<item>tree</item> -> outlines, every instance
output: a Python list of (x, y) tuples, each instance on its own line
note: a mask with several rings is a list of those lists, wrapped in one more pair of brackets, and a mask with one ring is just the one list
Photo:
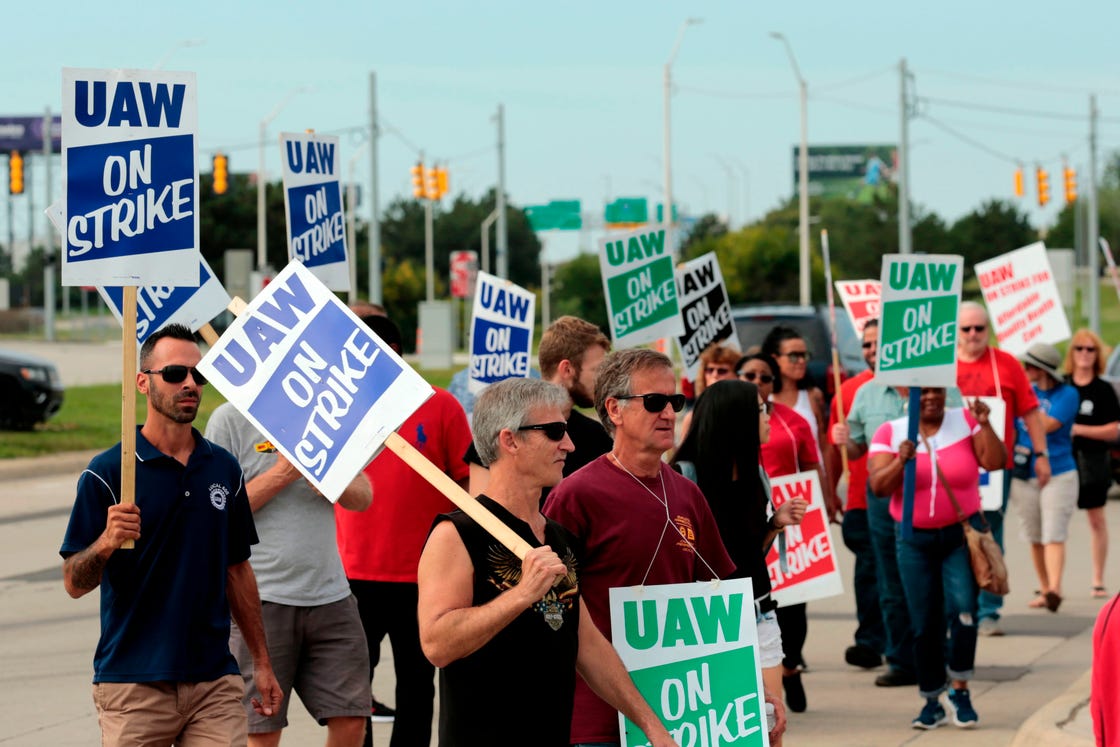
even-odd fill
[(593, 253), (581, 253), (575, 258), (557, 266), (553, 275), (551, 302), (553, 316), (570, 315), (576, 316), (599, 326), (604, 330), (610, 329), (598, 255)]
[(977, 209), (956, 221), (949, 230), (950, 253), (963, 255), (967, 278), (976, 263), (999, 255), (1034, 242), (1038, 237), (1037, 231), (1031, 226), (1027, 214), (1018, 209), (1014, 203), (1004, 200), (991, 200), (984, 203)]
[(715, 213), (707, 213), (698, 218), (681, 243), (679, 254), (682, 258), (691, 259), (713, 250), (714, 240), (729, 233), (727, 226)]

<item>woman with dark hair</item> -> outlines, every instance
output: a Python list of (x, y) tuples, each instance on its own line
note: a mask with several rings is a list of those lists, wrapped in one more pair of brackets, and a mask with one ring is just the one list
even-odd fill
[(795, 410), (808, 421), (819, 448), (824, 448), (819, 437), (825, 432), (826, 416), (825, 398), (822, 391), (807, 379), (808, 363), (812, 356), (806, 341), (795, 328), (784, 325), (777, 325), (768, 333), (761, 346), (760, 352), (773, 358), (778, 364), (783, 386), (775, 388), (775, 400)]
[[(776, 395), (783, 385), (779, 364), (769, 355), (759, 353), (742, 357), (735, 368), (741, 380), (756, 385), (761, 397), (771, 405), (769, 439), (764, 440), (760, 450), (761, 462), (767, 476), (772, 478), (816, 469), (823, 488), (825, 484), (817, 443), (806, 420), (791, 408), (777, 401)], [(782, 679), (788, 706), (793, 712), (804, 712), (808, 706), (800, 673), (805, 667), (802, 651), (807, 635), (806, 605), (801, 603), (777, 608), (777, 617), (782, 636), (784, 653)]]
[[(706, 389), (696, 402), (692, 427), (674, 457), (673, 464), (689, 477), (687, 465), (694, 467), (696, 481), (710, 505), (723, 542), (737, 569), (733, 577), (751, 577), (754, 592), (761, 668), (768, 702), (780, 699), (782, 646), (765, 558), (771, 544), (786, 526), (800, 523), (807, 505), (801, 498), (786, 503), (775, 512), (771, 505), (768, 484), (760, 470), (760, 445), (766, 440), (769, 430), (768, 404), (755, 385), (737, 381), (719, 381)], [(781, 744), (771, 734), (772, 744)]]

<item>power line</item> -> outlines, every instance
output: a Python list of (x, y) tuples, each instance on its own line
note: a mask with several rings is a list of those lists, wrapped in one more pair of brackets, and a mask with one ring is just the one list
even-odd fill
[(723, 91), (693, 86), (674, 84), (674, 88), (679, 91), (684, 91), (722, 98), (745, 99), (786, 99), (795, 98), (796, 94), (792, 92), (779, 92), (757, 93)]
[(830, 90), (850, 86), (894, 72), (897, 68), (894, 64), (886, 67), (877, 69), (861, 75), (834, 83), (828, 83), (821, 85), (811, 86), (811, 90)]
[[(1003, 107), (971, 102), (924, 96), (920, 100), (929, 103), (939, 104), (944, 106), (1005, 114), (1072, 121), (1085, 122), (1088, 118), (1088, 114), (1071, 114), (1051, 111), (1022, 109), (1013, 107)], [(1120, 118), (1098, 117), (1098, 121), (1120, 122)]]
[(812, 89), (810, 89), (810, 99), (816, 101), (831, 103), (881, 114), (896, 115), (898, 110), (886, 107), (882, 107), (838, 98), (817, 96), (812, 94)]
[(968, 74), (934, 70), (917, 70), (918, 74), (973, 82), (1005, 88), (1016, 88), (1029, 91), (1089, 94), (1096, 93), (1111, 95), (1120, 95), (1120, 90), (1056, 85), (1051, 84), (1025, 83), (1018, 81), (1001, 80)]
[(1008, 162), (1015, 165), (1022, 163), (1023, 159), (1013, 156), (1007, 154), (990, 147), (960, 132), (946, 124), (925, 114), (919, 114), (916, 118), (924, 120), (945, 132), (955, 138), (994, 157)]

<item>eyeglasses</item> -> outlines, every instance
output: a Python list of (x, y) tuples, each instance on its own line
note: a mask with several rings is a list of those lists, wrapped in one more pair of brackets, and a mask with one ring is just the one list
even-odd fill
[(705, 368), (705, 373), (708, 375), (713, 375), (726, 376), (732, 372), (730, 367), (715, 366)]
[(1097, 348), (1093, 346), (1073, 346), (1073, 350), (1076, 352), (1088, 352), (1095, 353), (1097, 350)]
[(877, 342), (863, 342), (862, 345), (862, 349), (866, 350), (871, 349), (871, 348), (876, 346)]
[(617, 396), (616, 399), (623, 400), (638, 399), (642, 399), (645, 410), (651, 413), (658, 413), (662, 412), (667, 404), (671, 405), (674, 412), (680, 413), (685, 405), (686, 399), (683, 394), (676, 394), (668, 395), (660, 393), (650, 393), (648, 394), (622, 395)]
[(519, 427), (517, 431), (524, 431), (535, 430), (542, 431), (547, 438), (555, 442), (559, 442), (563, 439), (567, 429), (567, 423), (562, 421), (557, 421), (545, 423), (528, 425)]
[(969, 325), (967, 326), (961, 326), (960, 330), (965, 333), (970, 333), (974, 331), (978, 333), (982, 333), (986, 331), (987, 328), (986, 325)]
[(148, 369), (141, 372), (145, 374), (157, 374), (161, 375), (164, 381), (171, 384), (177, 384), (183, 382), (189, 372), (197, 385), (203, 386), (208, 382), (197, 368), (180, 365), (169, 365), (157, 370)]
[(788, 358), (790, 362), (797, 363), (810, 360), (812, 358), (812, 354), (808, 351), (796, 351), (778, 355), (777, 357), (784, 357)]
[(771, 384), (775, 378), (770, 374), (753, 372), (741, 371), (737, 374), (740, 379), (750, 382), (758, 381), (763, 384)]

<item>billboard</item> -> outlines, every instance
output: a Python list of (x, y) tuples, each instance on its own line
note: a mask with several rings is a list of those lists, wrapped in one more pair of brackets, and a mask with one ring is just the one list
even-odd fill
[[(857, 144), (849, 145), (808, 146), (808, 166), (809, 194), (813, 197), (840, 197), (866, 202), (887, 193), (889, 183), (894, 182), (898, 163), (897, 146), (884, 144)], [(799, 145), (792, 148), (792, 164), (794, 195), (799, 193)]]

